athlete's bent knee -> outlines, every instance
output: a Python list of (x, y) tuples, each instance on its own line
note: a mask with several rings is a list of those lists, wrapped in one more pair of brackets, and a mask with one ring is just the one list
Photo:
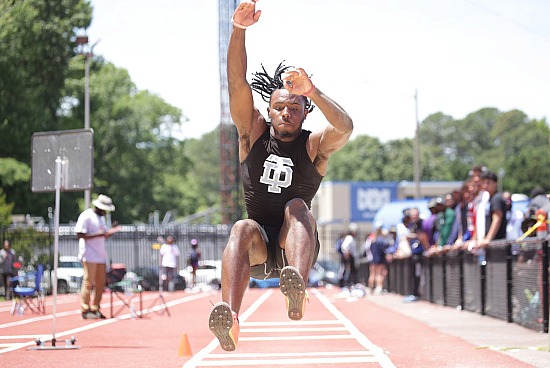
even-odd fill
[(287, 202), (286, 206), (285, 207), (285, 212), (289, 214), (309, 213), (309, 209), (306, 204), (302, 199), (296, 198)]
[(242, 220), (238, 220), (233, 226), (231, 230), (230, 237), (233, 240), (238, 244), (245, 244), (252, 240), (254, 236), (259, 230), (258, 225), (255, 221), (248, 219), (244, 219)]

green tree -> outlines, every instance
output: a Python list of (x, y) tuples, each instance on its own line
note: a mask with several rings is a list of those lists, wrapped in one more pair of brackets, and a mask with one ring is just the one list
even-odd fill
[(549, 180), (548, 170), (550, 157), (547, 153), (550, 130), (545, 120), (530, 120), (523, 111), (515, 110), (501, 112), (494, 108), (484, 108), (470, 114), (462, 120), (456, 120), (441, 113), (433, 114), (423, 121), (420, 129), (421, 149), (422, 180), (465, 180), (469, 169), (476, 164), (481, 164), (498, 173), (502, 168), (506, 173), (503, 182), (503, 189), (515, 192), (527, 193), (537, 184), (543, 184)]
[(190, 193), (197, 197), (195, 202), (196, 210), (200, 211), (215, 205), (219, 205), (221, 201), (220, 192), (220, 158), (219, 150), (220, 130), (219, 126), (214, 130), (205, 134), (198, 139), (190, 139), (185, 142), (185, 152), (187, 157), (192, 157), (193, 159), (190, 163), (189, 169), (185, 179), (186, 184), (191, 188), (196, 188), (197, 190)]
[[(90, 75), (90, 122), (94, 132), (94, 193), (105, 193), (112, 197), (118, 209), (112, 217), (121, 223), (130, 223), (134, 221), (146, 221), (150, 213), (157, 210), (161, 212), (176, 209), (179, 214), (189, 211), (182, 204), (186, 195), (185, 189), (180, 183), (191, 163), (184, 153), (184, 143), (172, 137), (171, 133), (176, 124), (180, 124), (182, 111), (164, 102), (161, 98), (146, 91), (138, 91), (125, 69), (116, 68), (113, 64), (105, 62), (100, 58), (95, 58), (92, 63)], [(83, 119), (83, 112), (78, 102), (83, 100), (83, 86), (79, 71), (84, 63), (76, 57), (71, 66), (73, 79), (67, 82), (66, 95), (63, 113), (66, 126), (80, 126)], [(78, 213), (72, 213), (69, 218), (75, 219)]]
[(9, 231), (9, 236), (13, 249), (16, 251), (17, 257), (22, 257), (24, 266), (30, 264), (34, 265), (41, 264), (52, 264), (52, 241), (51, 234), (48, 232), (40, 231), (33, 228), (17, 228)]
[(490, 167), (503, 168), (506, 173), (503, 182), (503, 187), (512, 191), (528, 194), (537, 184), (547, 188), (550, 181), (550, 162), (549, 147), (550, 129), (545, 120), (530, 120), (522, 111), (514, 110), (503, 114), (499, 118), (492, 134), (497, 142), (494, 149), (488, 154), (491, 159), (489, 163)]
[[(30, 167), (26, 164), (19, 161), (13, 158), (0, 158), (0, 224), (9, 224), (11, 215), (15, 209), (16, 213), (26, 213), (24, 211), (26, 202), (17, 202), (18, 206), (15, 207), (16, 204), (15, 199), (20, 198), (25, 198), (25, 194), (29, 189), (31, 173)], [(9, 199), (11, 203), (7, 204), (8, 197), (2, 188), (10, 188), (10, 195)]]
[(325, 180), (330, 180), (334, 181), (343, 180), (366, 181), (378, 181), (383, 180), (383, 169), (385, 161), (383, 147), (379, 139), (364, 135), (360, 135), (348, 142), (348, 144), (331, 156), (327, 173)]
[(14, 203), (8, 203), (7, 200), (6, 196), (2, 189), (0, 187), (0, 227), (9, 225), (11, 222), (11, 216)]
[(414, 167), (413, 156), (413, 140), (409, 139), (402, 139), (400, 140), (394, 140), (390, 141), (383, 146), (383, 150), (385, 158), (385, 164), (382, 169), (383, 174), (382, 177), (384, 181), (392, 181), (413, 180)]
[[(75, 31), (80, 28), (87, 28), (91, 21), (92, 10), (89, 2), (82, 0), (11, 0), (13, 1), (0, 1), (0, 158), (11, 158), (18, 162), (0, 162), (0, 171), (11, 170), (17, 165), (17, 172), (24, 176), (29, 172), (30, 164), (31, 137), (34, 132), (64, 129), (59, 123), (57, 112), (69, 61), (74, 55)], [(13, 179), (0, 173), (0, 184), (10, 202), (14, 204), (13, 212), (18, 213), (29, 213), (45, 215), (47, 208), (53, 204), (53, 195), (34, 195), (30, 189), (30, 175), (25, 178), (17, 177), (17, 181), (10, 183)]]
[(383, 144), (376, 138), (365, 135), (360, 135), (353, 139), (343, 148), (332, 156), (329, 163), (329, 168), (325, 180), (342, 181), (389, 181), (412, 180), (413, 176), (413, 147), (411, 139), (393, 140)]
[(31, 135), (36, 131), (57, 130), (58, 126), (57, 111), (69, 61), (74, 54), (75, 29), (88, 27), (91, 21), (92, 10), (89, 3), (83, 0), (54, 0), (50, 1), (36, 0), (0, 1), (0, 99), (0, 157), (13, 157), (19, 161), (29, 164)]

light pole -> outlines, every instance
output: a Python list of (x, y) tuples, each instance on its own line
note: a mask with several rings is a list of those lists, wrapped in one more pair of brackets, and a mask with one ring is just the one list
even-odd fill
[(414, 160), (414, 170), (415, 192), (415, 198), (418, 199), (420, 198), (420, 142), (419, 131), (418, 108), (418, 92), (419, 91), (415, 90), (415, 96), (414, 94), (415, 104), (415, 118), (416, 122), (415, 135)]
[[(88, 47), (88, 36), (78, 36), (75, 43), (79, 46), (80, 52), (85, 58), (85, 85), (84, 108), (84, 129), (90, 129), (90, 109), (89, 76), (90, 60), (93, 56), (93, 51), (94, 47), (98, 44), (99, 40), (94, 43), (91, 47)], [(84, 208), (86, 209), (90, 207), (91, 198), (91, 193), (90, 189), (86, 189), (84, 193)]]
[(501, 194), (503, 190), (503, 179), (506, 173), (506, 170), (503, 168), (499, 168), (498, 173), (498, 190)]

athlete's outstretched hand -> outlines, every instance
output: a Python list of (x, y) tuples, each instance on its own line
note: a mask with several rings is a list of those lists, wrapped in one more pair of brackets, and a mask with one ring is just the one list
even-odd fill
[(255, 5), (258, 0), (253, 0), (251, 1), (244, 2), (238, 5), (233, 15), (233, 22), (237, 27), (242, 28), (246, 28), (252, 25), (258, 21), (261, 15), (261, 10), (256, 11)]
[(281, 77), (284, 83), (284, 88), (293, 94), (302, 95), (309, 95), (313, 91), (314, 87), (312, 82), (306, 72), (302, 68), (298, 68), (294, 70), (288, 70), (281, 75)]

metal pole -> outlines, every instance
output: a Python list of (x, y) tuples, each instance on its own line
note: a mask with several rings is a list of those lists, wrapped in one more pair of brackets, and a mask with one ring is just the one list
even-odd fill
[[(89, 80), (89, 71), (90, 57), (92, 56), (91, 52), (85, 54), (85, 81), (84, 116), (84, 125), (85, 129), (90, 129), (90, 111)], [(84, 208), (87, 209), (90, 207), (91, 197), (91, 192), (89, 188), (84, 191), (84, 202), (85, 200)]]
[(84, 125), (85, 129), (89, 129), (90, 127), (90, 123), (89, 116), (90, 110), (89, 83), (89, 69), (90, 59), (92, 55), (91, 53), (86, 53), (85, 56), (85, 90), (84, 113)]
[[(93, 56), (93, 51), (94, 47), (98, 44), (99, 40), (91, 46), (90, 51), (85, 53), (85, 87), (84, 110), (84, 125), (85, 129), (90, 129), (90, 78), (89, 74), (90, 64), (90, 60)], [(90, 207), (91, 197), (91, 190), (87, 188), (84, 192), (84, 208), (87, 209)]]
[(54, 257), (52, 285), (53, 287), (53, 316), (52, 339), (52, 346), (55, 346), (56, 338), (55, 334), (56, 332), (56, 322), (57, 288), (57, 279), (58, 257), (59, 231), (60, 194), (61, 178), (61, 171), (62, 159), (58, 156), (55, 161), (56, 166), (55, 181), (55, 193), (56, 191), (55, 200), (54, 218), (55, 224), (54, 247)]
[(542, 305), (543, 327), (543, 332), (548, 334), (549, 330), (549, 314), (550, 310), (549, 301), (549, 253), (549, 240), (544, 240), (541, 245), (542, 255), (542, 276), (541, 274), (542, 280), (540, 280), (542, 284), (542, 298), (543, 302)]
[(419, 131), (418, 108), (418, 92), (419, 91), (415, 90), (415, 96), (414, 94), (415, 104), (415, 115), (416, 125), (415, 136), (414, 159), (414, 170), (415, 192), (415, 198), (418, 199), (421, 197), (420, 188), (420, 148)]

